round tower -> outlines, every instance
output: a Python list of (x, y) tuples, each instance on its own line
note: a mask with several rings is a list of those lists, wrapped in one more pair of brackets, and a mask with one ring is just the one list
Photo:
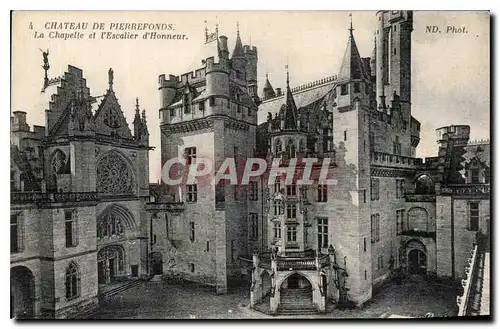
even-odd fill
[(176, 94), (176, 89), (178, 82), (178, 77), (171, 75), (166, 80), (165, 74), (159, 75), (159, 88), (161, 100), (161, 108), (165, 108), (172, 104)]

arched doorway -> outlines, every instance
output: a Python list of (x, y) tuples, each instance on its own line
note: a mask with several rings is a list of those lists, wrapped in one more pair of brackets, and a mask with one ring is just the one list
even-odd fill
[(304, 276), (298, 273), (293, 273), (284, 280), (280, 287), (281, 296), (280, 294), (280, 308), (285, 310), (288, 309), (304, 309), (313, 308), (312, 299), (312, 285), (310, 281)]
[(16, 318), (25, 319), (34, 318), (35, 314), (34, 306), (35, 294), (35, 281), (33, 273), (27, 267), (21, 266), (11, 268), (11, 318), (15, 317)]
[(102, 248), (98, 253), (98, 283), (102, 285), (111, 283), (115, 281), (119, 278), (126, 275), (125, 270), (125, 253), (123, 247), (118, 245), (112, 245)]
[(263, 299), (269, 295), (271, 290), (272, 283), (271, 282), (271, 278), (268, 272), (264, 270), (261, 275), (262, 293), (262, 299)]
[(412, 274), (426, 274), (427, 272), (427, 259), (426, 255), (423, 251), (416, 249), (411, 249), (408, 254), (408, 258), (409, 272)]
[(151, 268), (151, 273), (154, 275), (162, 275), (163, 273), (163, 257), (161, 253), (159, 252), (154, 252), (150, 254)]

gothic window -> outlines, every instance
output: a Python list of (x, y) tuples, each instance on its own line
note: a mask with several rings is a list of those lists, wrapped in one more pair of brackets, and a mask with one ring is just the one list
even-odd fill
[(66, 155), (59, 149), (57, 149), (54, 153), (52, 157), (51, 164), (51, 169), (53, 174), (57, 174), (62, 172), (66, 163)]
[(379, 186), (380, 184), (379, 179), (375, 178), (372, 178), (371, 181), (371, 199), (372, 201), (377, 200), (379, 200), (379, 191), (380, 193)]
[(114, 237), (118, 237), (124, 234), (124, 223), (117, 213), (112, 212), (108, 212), (99, 220), (98, 225), (97, 231), (99, 240), (105, 237), (109, 238)]
[(280, 139), (277, 139), (275, 143), (276, 143), (275, 146), (275, 154), (276, 156), (279, 155), (279, 154), (282, 150), (282, 144)]
[(289, 139), (287, 145), (287, 154), (290, 160), (291, 159), (296, 157), (296, 147), (295, 142), (291, 139)]
[(378, 214), (374, 214), (372, 215), (371, 216), (371, 242), (374, 243), (380, 241), (380, 215)]
[(110, 152), (109, 154), (104, 156), (99, 162), (97, 166), (97, 192), (116, 195), (117, 194), (132, 194), (134, 190), (134, 177), (132, 171), (127, 163), (121, 156), (114, 152)]
[(76, 220), (75, 212), (73, 211), (65, 211), (65, 231), (66, 243), (66, 247), (74, 247), (78, 245), (77, 234), (77, 228), (78, 228)]
[(104, 118), (104, 123), (108, 126), (112, 128), (116, 128), (120, 127), (119, 118), (117, 111), (114, 107), (110, 107), (108, 111), (105, 113)]
[(79, 297), (80, 293), (80, 275), (78, 267), (73, 261), (68, 267), (66, 271), (66, 283), (65, 281), (66, 289), (66, 298), (69, 299), (73, 299)]
[(190, 165), (196, 163), (196, 147), (189, 147), (185, 148), (185, 153), (187, 160), (186, 165)]

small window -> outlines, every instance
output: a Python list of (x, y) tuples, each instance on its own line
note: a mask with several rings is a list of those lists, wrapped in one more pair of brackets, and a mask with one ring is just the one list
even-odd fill
[(367, 272), (368, 271), (364, 270), (364, 279), (367, 280)]
[(276, 222), (276, 224), (275, 222), (273, 228), (274, 234), (274, 238), (276, 239), (280, 239), (281, 237), (281, 224), (280, 222)]
[(185, 149), (186, 163), (188, 166), (192, 164), (196, 163), (196, 147), (188, 147), (186, 148)]
[(189, 238), (191, 242), (194, 242), (195, 240), (195, 224), (194, 222), (190, 222), (189, 225)]
[(231, 240), (231, 244), (230, 253), (231, 261), (233, 261), (237, 258), (236, 257), (235, 240)]
[(193, 273), (195, 272), (195, 264), (194, 263), (190, 263), (190, 272)]
[(205, 110), (205, 104), (204, 102), (200, 102), (199, 105), (199, 110), (202, 112), (206, 111)]
[(379, 200), (380, 196), (379, 198), (379, 179), (375, 178), (372, 178), (371, 181), (371, 199), (372, 201)]
[(168, 111), (170, 111), (170, 117), (175, 117), (176, 115), (176, 108), (172, 108)]
[(394, 48), (393, 51), (393, 55), (396, 55), (396, 48)]
[(354, 91), (355, 93), (359, 93), (360, 91), (360, 84), (359, 82), (355, 82), (354, 85)]
[(347, 141), (347, 130), (344, 130), (344, 141)]
[(192, 184), (190, 185), (186, 185), (187, 192), (186, 199), (187, 202), (196, 202), (197, 200), (197, 186), (196, 184)]
[(208, 241), (206, 241), (206, 251), (209, 252), (210, 250), (210, 242)]
[(341, 87), (341, 95), (347, 95), (348, 93), (348, 85), (346, 84), (342, 84)]
[(215, 106), (215, 96), (210, 96), (209, 101), (209, 106), (211, 107)]
[(249, 217), (249, 230), (250, 240), (257, 240), (258, 238), (258, 214), (256, 213), (250, 213), (248, 219)]
[(287, 219), (291, 219), (292, 220), (296, 219), (297, 215), (297, 205), (295, 204), (287, 204)]
[(233, 186), (233, 196), (235, 201), (238, 201), (239, 199), (239, 186)]
[(295, 183), (290, 184), (292, 185), (287, 185), (286, 189), (287, 193), (286, 192), (287, 196), (296, 196), (297, 194), (297, 187)]
[(251, 181), (250, 183), (250, 187), (249, 200), (252, 201), (257, 201), (258, 199), (258, 182), (254, 181)]
[(470, 203), (469, 204), (469, 229), (472, 231), (478, 231), (479, 229), (479, 202), (472, 202)]
[(328, 200), (328, 186), (323, 184), (319, 184), (317, 190), (317, 202), (327, 202)]
[(320, 250), (323, 248), (328, 248), (328, 218), (318, 218), (317, 220), (318, 240), (318, 250)]
[(366, 237), (364, 237), (363, 240), (363, 251), (366, 252), (367, 250), (367, 244)]
[(287, 242), (296, 242), (297, 238), (297, 230), (296, 226), (288, 226), (287, 229)]
[(371, 216), (371, 242), (374, 243), (380, 241), (380, 215), (378, 214), (374, 214), (372, 215)]
[(66, 243), (66, 247), (75, 247), (77, 244), (77, 227), (74, 216), (74, 212), (72, 211), (66, 211), (65, 214), (65, 231)]

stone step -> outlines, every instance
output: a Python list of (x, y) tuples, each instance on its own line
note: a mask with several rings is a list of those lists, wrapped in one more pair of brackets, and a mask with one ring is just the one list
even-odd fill
[(293, 315), (297, 316), (306, 315), (314, 315), (318, 313), (314, 308), (299, 308), (295, 309), (281, 308), (282, 307), (278, 308), (277, 313), (279, 315)]

